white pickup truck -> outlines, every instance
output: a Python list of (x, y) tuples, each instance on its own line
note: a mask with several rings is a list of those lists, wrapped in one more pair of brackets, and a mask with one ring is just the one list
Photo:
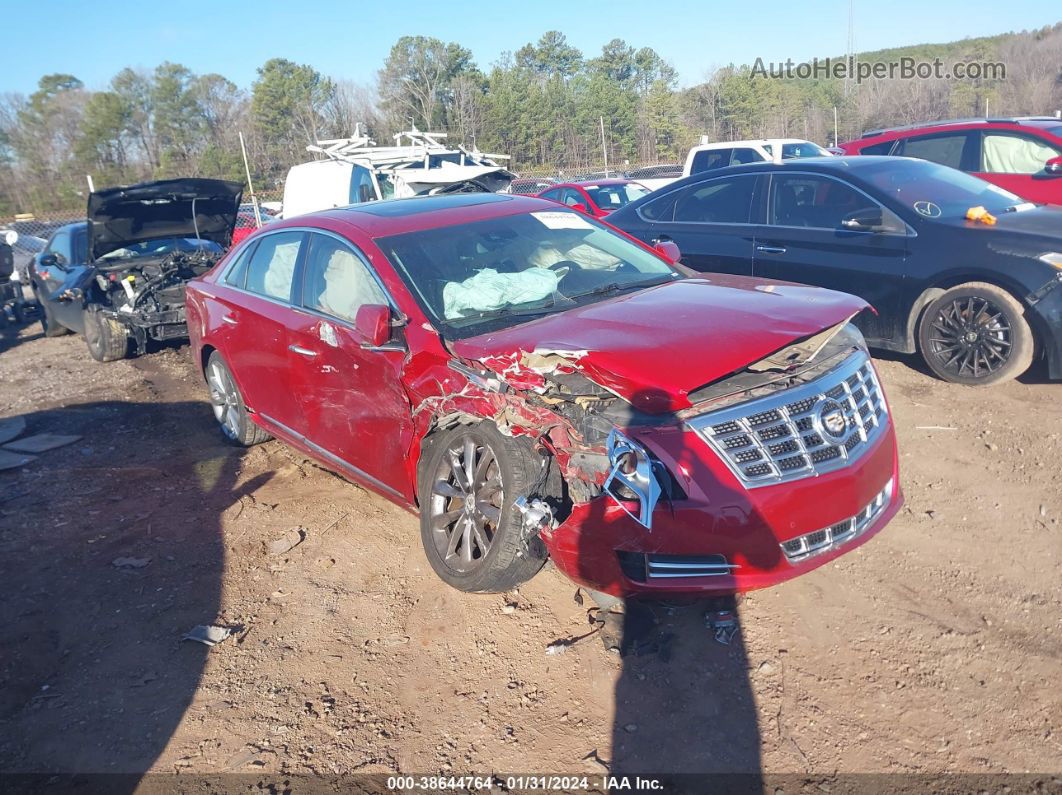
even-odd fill
[(829, 151), (812, 142), (800, 139), (763, 139), (721, 142), (708, 142), (708, 136), (702, 136), (700, 144), (690, 149), (680, 175), (653, 177), (638, 177), (638, 181), (651, 190), (655, 190), (689, 175), (735, 165), (773, 160), (806, 157), (832, 156)]

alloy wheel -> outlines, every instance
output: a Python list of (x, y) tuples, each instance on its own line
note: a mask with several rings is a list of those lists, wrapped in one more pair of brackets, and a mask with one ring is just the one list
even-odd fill
[(1011, 326), (1002, 308), (979, 296), (957, 298), (939, 309), (931, 324), (932, 330), (929, 339), (932, 354), (944, 370), (960, 376), (986, 377), (1004, 367), (1010, 359), (1013, 343)]
[(482, 565), (501, 523), (504, 494), (499, 462), (490, 447), (480, 442), (470, 433), (457, 438), (447, 449), (433, 474), (429, 509), (430, 526), (435, 547), (449, 569), (462, 573), (467, 573)]
[(211, 363), (208, 376), (208, 383), (212, 407), (215, 417), (221, 426), (223, 432), (229, 439), (237, 439), (239, 432), (239, 400), (235, 384), (230, 375), (217, 361)]

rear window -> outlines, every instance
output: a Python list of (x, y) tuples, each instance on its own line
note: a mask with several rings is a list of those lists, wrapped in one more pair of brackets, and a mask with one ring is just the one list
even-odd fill
[(885, 142), (863, 147), (858, 151), (863, 155), (889, 155), (895, 142), (891, 140)]

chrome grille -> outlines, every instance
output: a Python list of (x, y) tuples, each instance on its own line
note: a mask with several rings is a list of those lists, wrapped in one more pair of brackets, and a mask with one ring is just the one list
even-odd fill
[(882, 491), (878, 493), (862, 511), (854, 516), (823, 529), (806, 534), (782, 543), (781, 548), (789, 563), (796, 563), (835, 548), (861, 535), (886, 507), (892, 496), (893, 482), (891, 478)]
[(647, 558), (647, 571), (649, 579), (658, 579), (715, 576), (730, 574), (733, 569), (740, 568), (735, 564), (729, 564), (723, 555), (713, 555), (693, 557), (689, 556), (649, 554)]
[(810, 382), (776, 394), (704, 414), (688, 421), (689, 426), (701, 435), (743, 483), (751, 488), (795, 480), (839, 469), (858, 459), (887, 424), (888, 418), (884, 396), (869, 357), (859, 350), (831, 371)]

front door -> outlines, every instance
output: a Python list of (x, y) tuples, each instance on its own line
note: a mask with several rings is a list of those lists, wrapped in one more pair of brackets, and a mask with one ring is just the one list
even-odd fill
[[(42, 301), (49, 301), (48, 307), (51, 314), (60, 325), (80, 333), (84, 332), (84, 301), (65, 297), (67, 287), (76, 286), (83, 288), (85, 279), (92, 275), (87, 273), (87, 236), (84, 226), (72, 226), (61, 229), (55, 233), (38, 259), (35, 269), (38, 275), (37, 290)], [(42, 266), (39, 260), (47, 255), (55, 256), (56, 265)]]
[(1029, 134), (1014, 132), (993, 130), (982, 133), (978, 171), (976, 175), (1005, 189), (1029, 201), (1040, 203), (1062, 204), (1062, 176), (1048, 173), (1045, 168), (1046, 161), (1062, 154), (1062, 149), (1043, 139)]
[(412, 440), (412, 411), (401, 383), (401, 372), (406, 356), (405, 346), (397, 341), (375, 348), (367, 348), (354, 326), (359, 307), (369, 304), (393, 305), (365, 258), (347, 242), (331, 234), (311, 233), (303, 270), (299, 308), (293, 312), (291, 324), (290, 368), (295, 382), (294, 390), (305, 422), (305, 437), (310, 446), (349, 475), (390, 495), (412, 501), (414, 496), (406, 472), (406, 455)]
[[(907, 226), (894, 214), (857, 189), (835, 178), (805, 173), (772, 175), (768, 200), (767, 224), (757, 227), (753, 271), (757, 276), (813, 285), (858, 295), (872, 305), (879, 314), (863, 313), (857, 321), (868, 339), (891, 339), (901, 332), (899, 318), (907, 252)], [(880, 208), (885, 222), (883, 231), (854, 231), (846, 228), (841, 222), (847, 217), (862, 210)]]

